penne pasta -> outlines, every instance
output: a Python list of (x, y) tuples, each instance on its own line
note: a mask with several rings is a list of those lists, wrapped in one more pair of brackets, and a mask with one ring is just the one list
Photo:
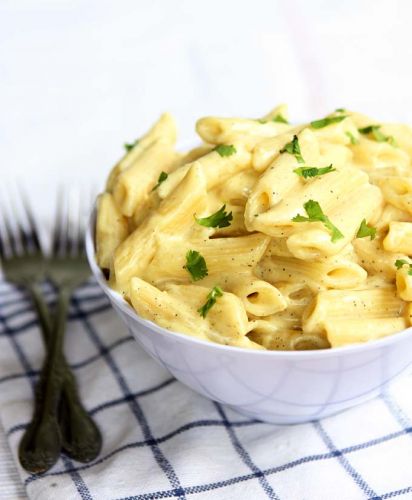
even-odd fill
[(258, 234), (240, 237), (186, 241), (172, 235), (168, 236), (162, 234), (157, 238), (155, 254), (149, 265), (145, 270), (146, 279), (152, 283), (161, 283), (169, 280), (190, 281), (190, 275), (185, 267), (187, 252), (191, 250), (198, 252), (202, 255), (206, 262), (209, 274), (213, 275), (221, 273), (234, 272), (240, 272), (244, 270), (252, 271), (259, 261), (266, 249), (269, 240), (266, 236)]
[(403, 222), (391, 221), (389, 224), (388, 232), (386, 236), (383, 241), (383, 246), (385, 250), (392, 252), (402, 253), (407, 254), (412, 253), (412, 222)]
[(402, 267), (396, 271), (396, 286), (398, 295), (402, 300), (410, 302), (412, 301), (412, 275), (410, 267)]
[(367, 273), (360, 265), (353, 261), (345, 258), (335, 257), (327, 258), (317, 261), (306, 261), (292, 257), (281, 257), (277, 256), (264, 258), (257, 266), (256, 273), (274, 284), (281, 282), (293, 283), (297, 282), (307, 286), (313, 291), (319, 291), (327, 288), (342, 289), (349, 289), (357, 287), (366, 281)]
[[(340, 345), (355, 343), (353, 336), (357, 335), (360, 343), (371, 339), (372, 334), (377, 338), (386, 334), (391, 328), (387, 325), (401, 324), (400, 330), (406, 327), (406, 320), (404, 316), (404, 303), (397, 295), (396, 290), (392, 285), (384, 288), (353, 291), (344, 291), (332, 290), (320, 292), (306, 310), (303, 319), (303, 332), (308, 333), (326, 333), (328, 339), (332, 346), (336, 346), (336, 341)], [(343, 330), (339, 325), (348, 321), (358, 325), (357, 334), (349, 328)], [(346, 339), (342, 336), (346, 330), (349, 338)], [(380, 324), (384, 325), (381, 329), (376, 326)], [(374, 325), (375, 329), (366, 326)]]
[(139, 276), (152, 259), (156, 250), (156, 234), (160, 231), (167, 233), (187, 230), (193, 219), (193, 213), (197, 210), (202, 210), (205, 206), (207, 201), (206, 194), (206, 183), (201, 170), (194, 165), (188, 172), (178, 189), (174, 192), (159, 205), (158, 211), (154, 213), (140, 226), (122, 242), (115, 252), (113, 261), (115, 278), (119, 285), (124, 288), (130, 279), (135, 276)]
[(120, 173), (115, 182), (113, 188), (113, 196), (124, 215), (130, 217), (144, 205), (150, 193), (150, 190), (154, 188), (161, 172), (169, 172), (175, 160), (173, 146), (168, 142), (159, 139), (146, 148), (141, 154), (134, 164)]
[(205, 117), (197, 120), (196, 129), (203, 142), (187, 152), (175, 152), (176, 130), (172, 117), (165, 113), (146, 134), (128, 147), (129, 151), (110, 172), (105, 192), (98, 197), (96, 224), (96, 260), (109, 278), (110, 286), (119, 291), (141, 316), (166, 329), (225, 345), (254, 349), (283, 350), (325, 349), (372, 341), (405, 329), (412, 324), (412, 127), (400, 124), (382, 124), (360, 113), (341, 109), (311, 122), (290, 125), (286, 105), (280, 105), (259, 119)]
[(176, 140), (176, 127), (173, 117), (168, 113), (164, 113), (147, 133), (133, 144), (133, 146), (128, 150), (124, 156), (115, 166), (109, 175), (106, 185), (106, 191), (111, 192), (120, 173), (134, 164), (144, 150), (154, 142), (160, 139), (165, 141), (171, 144), (175, 144)]
[(208, 190), (237, 173), (247, 168), (250, 164), (251, 156), (242, 145), (235, 144), (234, 149), (234, 153), (229, 156), (221, 156), (217, 151), (213, 150), (192, 163), (187, 164), (175, 170), (158, 189), (158, 193), (161, 199), (167, 197), (179, 184), (186, 174), (189, 169), (195, 164), (202, 169), (206, 179)]
[(98, 196), (97, 205), (97, 212), (95, 238), (96, 242), (96, 259), (99, 266), (103, 269), (110, 269), (113, 255), (118, 246), (125, 240), (128, 234), (128, 220), (122, 215), (114, 201), (113, 196), (109, 193), (104, 193)]
[(215, 144), (231, 144), (241, 141), (248, 149), (252, 149), (255, 144), (267, 137), (272, 137), (291, 128), (288, 124), (271, 121), (234, 118), (205, 117), (197, 121), (196, 126), (196, 130), (199, 135), (205, 142)]

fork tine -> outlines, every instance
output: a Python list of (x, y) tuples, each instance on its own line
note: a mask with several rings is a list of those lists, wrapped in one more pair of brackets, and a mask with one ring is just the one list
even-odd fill
[(12, 228), (5, 210), (3, 206), (2, 208), (3, 220), (5, 237), (6, 237), (9, 248), (11, 254), (14, 255), (18, 254), (18, 242), (15, 234), (13, 233)]
[[(10, 228), (10, 223), (8, 226), (13, 237), (14, 237), (16, 248), (19, 242), (21, 249), (24, 253), (28, 253), (30, 250), (30, 238), (28, 234), (25, 229), (15, 203), (10, 193), (9, 194), (9, 204), (11, 208), (11, 212), (15, 223), (15, 229), (13, 233)], [(17, 253), (17, 249), (15, 249), (15, 253)], [(6, 222), (7, 225), (7, 219)]]
[(74, 228), (75, 240), (76, 241), (75, 250), (76, 254), (79, 255), (82, 253), (82, 239), (81, 235), (82, 229), (82, 208), (84, 199), (82, 195), (83, 193), (78, 190), (77, 193), (77, 204), (75, 212), (76, 212), (76, 217), (75, 215), (76, 223)]
[(75, 213), (74, 208), (76, 206), (75, 199), (75, 193), (72, 189), (67, 197), (66, 204), (66, 227), (65, 250), (65, 255), (75, 255), (77, 237), (76, 229), (77, 225), (74, 216)]
[(52, 255), (56, 256), (63, 251), (64, 223), (64, 207), (63, 207), (65, 199), (64, 195), (64, 191), (61, 186), (58, 191), (57, 201), (56, 214), (52, 235)]
[(98, 193), (98, 189), (95, 183), (90, 187), (89, 191), (88, 196), (83, 199), (82, 210), (81, 225), (79, 229), (81, 233), (80, 235), (81, 247), (81, 253), (84, 254), (86, 253), (85, 239), (85, 235), (90, 214), (91, 209), (94, 207)]
[(76, 216), (77, 218), (77, 213), (75, 209), (76, 205), (76, 192), (72, 190), (69, 194), (67, 209), (67, 234), (66, 253), (73, 255), (77, 255), (77, 223)]
[(73, 202), (72, 199), (72, 193), (70, 190), (66, 195), (64, 200), (63, 209), (61, 242), (62, 256), (68, 256), (72, 255), (73, 241), (71, 235), (73, 226), (72, 222), (72, 218), (71, 211)]
[(84, 255), (85, 253), (85, 214), (88, 210), (89, 201), (87, 196), (82, 196), (79, 205), (79, 223), (78, 232), (79, 250), (79, 254)]
[(21, 188), (19, 189), (22, 202), (23, 209), (27, 219), (29, 227), (30, 233), (30, 239), (33, 244), (35, 250), (40, 251), (42, 250), (38, 231), (37, 226), (35, 222), (32, 210), (25, 192)]
[(0, 261), (4, 261), (6, 258), (6, 251), (4, 239), (3, 234), (3, 230), (0, 224)]

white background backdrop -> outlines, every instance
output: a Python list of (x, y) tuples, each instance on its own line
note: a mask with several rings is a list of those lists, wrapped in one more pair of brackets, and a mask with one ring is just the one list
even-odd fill
[[(182, 142), (193, 140), (193, 121), (201, 114), (258, 116), (280, 102), (289, 102), (292, 119), (317, 118), (337, 107), (347, 107), (369, 113), (379, 119), (412, 121), (412, 2), (408, 0), (281, 0), (205, 0), (0, 0), (0, 198), (11, 182), (16, 180), (30, 189), (33, 205), (43, 216), (52, 212), (56, 186), (65, 183), (77, 185), (101, 184), (109, 169), (122, 153), (122, 144), (138, 137), (164, 109), (174, 112), (180, 126)], [(2, 487), (6, 489), (6, 465), (0, 461)]]

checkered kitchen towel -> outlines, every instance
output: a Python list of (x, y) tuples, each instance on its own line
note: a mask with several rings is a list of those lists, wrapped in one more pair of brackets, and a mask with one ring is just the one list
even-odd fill
[[(29, 475), (19, 469), (29, 497), (37, 499), (87, 500), (176, 498), (192, 500), (237, 499), (330, 500), (412, 498), (412, 377), (405, 377), (381, 398), (322, 421), (299, 425), (279, 427), (247, 419), (227, 408), (205, 399), (179, 383), (143, 352), (111, 309), (108, 302), (92, 280), (78, 292), (72, 303), (66, 341), (66, 353), (80, 386), (82, 399), (102, 430), (105, 443), (100, 456), (91, 464), (76, 463), (63, 456), (49, 472), (41, 475)], [(15, 457), (19, 441), (31, 415), (34, 386), (43, 355), (39, 331), (27, 296), (6, 284), (0, 282), (0, 417)]]

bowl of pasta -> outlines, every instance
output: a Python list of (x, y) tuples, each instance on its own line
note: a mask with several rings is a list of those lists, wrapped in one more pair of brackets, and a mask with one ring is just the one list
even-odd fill
[(143, 348), (182, 382), (204, 396), (227, 405), (252, 418), (279, 424), (299, 423), (331, 415), (378, 395), (385, 386), (412, 366), (412, 155), (412, 127), (399, 124), (381, 124), (361, 114), (339, 108), (325, 117), (301, 125), (289, 125), (286, 106), (280, 106), (259, 119), (205, 117), (197, 121), (196, 129), (203, 143), (185, 153), (176, 152), (176, 128), (171, 115), (165, 113), (145, 135), (126, 147), (125, 155), (110, 172), (104, 192), (99, 195), (86, 238), (88, 258), (95, 277), (117, 311)]

